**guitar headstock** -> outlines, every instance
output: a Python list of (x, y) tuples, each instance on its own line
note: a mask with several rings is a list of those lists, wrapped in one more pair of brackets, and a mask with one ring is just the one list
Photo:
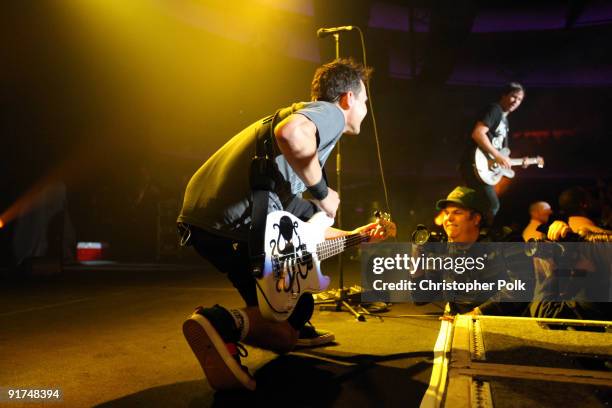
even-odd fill
[(382, 220), (389, 221), (391, 220), (391, 216), (389, 213), (378, 210), (375, 210), (373, 214), (374, 216), (377, 220), (381, 219)]
[(374, 216), (378, 225), (380, 229), (377, 233), (377, 238), (380, 233), (381, 238), (378, 239), (385, 239), (391, 237), (393, 238), (396, 237), (397, 231), (397, 227), (395, 223), (391, 220), (391, 216), (389, 213), (383, 212), (379, 210), (374, 211)]
[(543, 168), (544, 166), (544, 158), (540, 156), (537, 156), (536, 159), (537, 164), (538, 168)]

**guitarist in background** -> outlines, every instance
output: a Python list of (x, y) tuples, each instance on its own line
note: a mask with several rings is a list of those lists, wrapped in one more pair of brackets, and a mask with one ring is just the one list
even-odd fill
[[(365, 85), (372, 70), (349, 59), (340, 59), (324, 65), (316, 70), (311, 87), (311, 102), (301, 102), (278, 111), (276, 115), (259, 120), (237, 134), (208, 159), (189, 181), (178, 221), (182, 244), (193, 245), (197, 252), (226, 274), (245, 302), (246, 308), (229, 310), (218, 305), (208, 308), (199, 307), (183, 326), (184, 335), (201, 365), (212, 388), (219, 390), (230, 389), (255, 389), (255, 381), (239, 358), (247, 355), (240, 342), (283, 353), (290, 351), (296, 344), (308, 346), (325, 344), (334, 341), (333, 334), (316, 330), (308, 323), (315, 307), (311, 294), (302, 295), (287, 321), (278, 322), (263, 319), (258, 307), (256, 285), (253, 275), (248, 245), (252, 201), (249, 180), (249, 170), (259, 138), (269, 137), (274, 152), (272, 176), (275, 186), (269, 194), (268, 211), (284, 210), (305, 221), (319, 211), (324, 211), (330, 217), (334, 218), (340, 202), (338, 193), (327, 186), (323, 165), (342, 134), (357, 135), (367, 111)], [(385, 233), (375, 224), (369, 224), (354, 231), (365, 232), (373, 239)], [(328, 228), (325, 235), (326, 239), (348, 235), (349, 232)], [(303, 200), (302, 193), (308, 189), (314, 200)], [(273, 137), (268, 136), (273, 123)]]
[(490, 104), (479, 117), (471, 133), (471, 142), (465, 150), (459, 166), (460, 171), (466, 185), (478, 191), (485, 193), (490, 203), (490, 213), (487, 220), (489, 225), (500, 208), (499, 200), (493, 186), (484, 183), (476, 176), (474, 168), (474, 148), (479, 147), (483, 152), (488, 153), (494, 157), (496, 162), (503, 168), (511, 168), (510, 159), (500, 153), (500, 149), (508, 147), (509, 137), (509, 128), (508, 115), (519, 107), (525, 96), (525, 91), (522, 85), (512, 81), (503, 90), (499, 102)]

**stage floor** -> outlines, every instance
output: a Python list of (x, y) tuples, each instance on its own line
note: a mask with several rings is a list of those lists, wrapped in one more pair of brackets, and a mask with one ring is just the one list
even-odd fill
[[(348, 313), (316, 311), (312, 321), (317, 326), (335, 332), (337, 343), (325, 347), (299, 350), (283, 356), (250, 347), (246, 364), (255, 375), (258, 385), (256, 393), (215, 393), (209, 386), (181, 331), (181, 324), (195, 306), (219, 304), (230, 307), (241, 307), (241, 300), (223, 276), (204, 263), (196, 266), (126, 264), (69, 267), (60, 275), (29, 279), (2, 285), (0, 292), (0, 387), (62, 389), (64, 402), (51, 406), (90, 407), (191, 407), (224, 406), (241, 403), (292, 406), (364, 407), (369, 406), (403, 407), (418, 406), (430, 381), (434, 345), (440, 329), (440, 306), (431, 304), (419, 307), (409, 304), (395, 304), (385, 316), (414, 315), (410, 317), (368, 318), (366, 322), (358, 322)], [(354, 271), (347, 276), (346, 285), (359, 284), (358, 273)], [(334, 283), (338, 280), (328, 267)], [(13, 401), (8, 406), (21, 406)]]

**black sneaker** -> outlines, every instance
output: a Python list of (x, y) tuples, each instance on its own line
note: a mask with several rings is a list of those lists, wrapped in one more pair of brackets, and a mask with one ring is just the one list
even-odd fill
[(246, 357), (246, 351), (242, 345), (238, 343), (239, 334), (235, 326), (233, 318), (227, 310), (219, 305), (215, 305), (211, 308), (206, 309), (199, 307), (183, 325), (183, 332), (187, 341), (198, 360), (212, 388), (216, 390), (246, 389), (253, 391), (256, 387), (256, 383), (253, 377), (248, 373), (248, 368), (241, 364), (240, 357)]
[(302, 347), (310, 347), (319, 346), (331, 343), (335, 341), (335, 336), (332, 332), (324, 330), (318, 330), (308, 321), (305, 326), (300, 330), (298, 339), (295, 346)]

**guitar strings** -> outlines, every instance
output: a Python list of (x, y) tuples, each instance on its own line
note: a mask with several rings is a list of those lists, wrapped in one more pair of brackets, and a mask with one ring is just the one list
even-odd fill
[[(347, 248), (354, 245), (368, 240), (368, 235), (362, 233), (358, 233), (347, 236), (325, 241), (321, 243), (317, 244), (317, 248), (316, 252), (320, 261), (342, 252)], [(293, 259), (300, 264), (308, 263), (311, 259), (311, 254), (309, 254)]]
[(347, 246), (368, 238), (366, 237), (368, 236), (360, 235), (361, 234), (353, 236), (348, 237), (343, 237), (333, 240), (329, 240), (333, 242), (327, 242), (317, 245), (318, 252), (333, 252), (334, 250), (338, 250), (343, 248)]
[(331, 249), (331, 250), (340, 248), (345, 246), (348, 244), (350, 245), (362, 240), (367, 240), (368, 236), (364, 234), (358, 233), (359, 234), (350, 235), (345, 237), (341, 237), (336, 239), (327, 241), (318, 245), (322, 250)]
[(317, 254), (321, 260), (323, 260), (329, 257), (337, 254), (341, 252), (348, 247), (354, 245), (358, 243), (367, 241), (368, 236), (364, 234), (359, 233), (354, 235), (346, 237), (341, 237), (337, 239), (329, 240), (333, 242), (327, 242), (321, 243), (317, 245)]
[(321, 260), (325, 259), (329, 257), (337, 254), (341, 252), (348, 247), (356, 244), (360, 242), (364, 242), (368, 240), (369, 236), (362, 232), (352, 234), (334, 239), (325, 241), (316, 245), (316, 252), (320, 259)]

